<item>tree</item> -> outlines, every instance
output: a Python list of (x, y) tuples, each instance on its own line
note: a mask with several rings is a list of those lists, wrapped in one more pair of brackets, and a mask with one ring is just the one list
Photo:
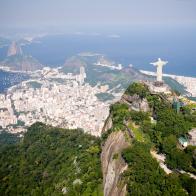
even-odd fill
[[(0, 195), (62, 195), (62, 189), (66, 186), (67, 195), (83, 195), (83, 194), (91, 182), (91, 187), (89, 195), (93, 195), (95, 192), (100, 192), (100, 186), (102, 186), (102, 178), (100, 156), (100, 139), (84, 133), (82, 130), (72, 130), (55, 128), (41, 123), (36, 123), (29, 128), (22, 141), (18, 144), (7, 146), (3, 149), (1, 145), (0, 156), (0, 178), (1, 184), (0, 191)], [(80, 179), (82, 183), (78, 185), (74, 186), (73, 183), (76, 179)]]
[(126, 92), (127, 94), (132, 95), (136, 94), (140, 96), (140, 98), (145, 98), (149, 93), (149, 91), (148, 86), (143, 83), (133, 83), (127, 88)]
[(184, 189), (188, 192), (190, 196), (192, 196), (196, 195), (196, 180), (191, 179), (187, 174), (183, 174), (179, 176), (180, 182)]
[(125, 172), (124, 177), (127, 184), (128, 195), (145, 195), (149, 196), (154, 195), (152, 196), (163, 195), (171, 195), (175, 196), (176, 195), (181, 196), (186, 194), (181, 185), (179, 181), (178, 177), (173, 175), (167, 176), (164, 172), (159, 166), (158, 162), (154, 159), (152, 157), (150, 154), (150, 146), (144, 143), (135, 142), (132, 147), (130, 147), (124, 150), (122, 154), (124, 159), (128, 164), (129, 166), (127, 171)]

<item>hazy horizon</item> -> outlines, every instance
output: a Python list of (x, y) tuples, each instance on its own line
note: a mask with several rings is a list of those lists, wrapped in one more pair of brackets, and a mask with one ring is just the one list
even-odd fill
[(27, 33), (32, 34), (48, 32), (49, 33), (69, 33), (77, 31), (96, 32), (100, 33), (104, 31), (120, 30), (126, 30), (132, 28), (152, 28), (152, 30), (161, 27), (166, 30), (169, 28), (183, 28), (196, 26), (196, 1), (192, 0), (151, 0), (147, 1), (143, 0), (122, 0), (124, 1), (110, 0), (105, 1), (103, 0), (96, 1), (88, 0), (60, 0), (56, 1), (48, 0), (37, 0), (33, 1), (19, 0), (0, 0), (0, 33), (2, 34)]
[[(56, 1), (48, 0), (37, 0), (33, 1), (21, 0), (0, 0), (0, 36), (4, 36), (12, 40), (17, 40), (24, 37), (35, 37), (39, 35), (55, 35), (66, 34), (66, 37), (57, 38), (52, 37), (44, 39), (42, 44), (33, 43), (25, 47), (26, 52), (46, 64), (62, 64), (69, 55), (74, 55), (78, 52), (86, 51), (101, 52), (122, 63), (127, 64), (131, 63), (135, 65), (139, 68), (151, 69), (148, 63), (159, 57), (169, 60), (171, 66), (167, 66), (165, 70), (168, 73), (175, 73), (196, 76), (194, 69), (195, 65), (195, 54), (196, 40), (195, 36), (196, 32), (196, 0), (124, 0), (120, 1), (116, 0), (101, 0), (97, 1), (89, 0), (60, 0)], [(6, 48), (0, 50), (1, 54), (0, 57), (2, 60), (6, 55)], [(184, 73), (184, 66), (188, 67)], [(78, 35), (77, 37), (69, 36), (71, 35)]]

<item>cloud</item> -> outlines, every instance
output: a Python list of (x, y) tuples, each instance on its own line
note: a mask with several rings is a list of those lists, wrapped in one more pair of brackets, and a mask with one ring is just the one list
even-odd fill
[(86, 35), (86, 33), (82, 32), (74, 32), (74, 35)]
[(107, 37), (114, 38), (120, 38), (120, 35), (116, 34), (112, 34)]

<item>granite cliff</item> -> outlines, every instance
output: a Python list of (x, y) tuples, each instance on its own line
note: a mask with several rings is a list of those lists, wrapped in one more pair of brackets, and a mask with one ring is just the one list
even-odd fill
[(7, 56), (10, 57), (8, 56), (18, 55), (22, 55), (22, 53), (23, 55), (22, 50), (20, 46), (16, 41), (13, 41), (8, 49)]
[[(140, 83), (134, 83), (129, 86), (119, 101), (111, 105), (109, 116), (105, 122), (102, 134), (102, 146), (101, 161), (103, 177), (103, 188), (104, 196), (146, 195), (194, 195), (196, 182), (191, 175), (185, 172), (181, 173), (179, 169), (187, 171), (195, 172), (195, 146), (190, 146), (185, 149), (180, 148), (177, 138), (188, 133), (191, 127), (195, 127), (195, 113), (184, 114), (185, 108), (182, 107), (180, 113), (176, 112), (172, 104), (172, 98), (177, 95), (173, 92), (169, 95), (151, 92), (146, 84), (142, 82)], [(166, 165), (172, 172), (168, 174), (163, 167), (163, 162), (160, 163), (151, 153), (152, 150), (159, 152), (159, 157), (163, 156)], [(188, 119), (186, 115), (190, 115)]]
[(14, 41), (10, 46), (8, 49), (7, 56), (4, 60), (0, 62), (0, 66), (5, 67), (10, 69), (8, 70), (15, 71), (20, 71), (24, 72), (29, 71), (33, 71), (44, 68), (43, 67), (43, 66), (38, 60), (33, 57), (32, 56), (23, 54), (22, 50), (20, 46), (21, 45)]
[(125, 133), (121, 131), (117, 132), (115, 132), (111, 133), (104, 144), (102, 148), (101, 158), (102, 166), (103, 177), (104, 193), (105, 196), (124, 196), (126, 193), (126, 184), (122, 181), (121, 180), (122, 173), (126, 170), (128, 166), (125, 162), (121, 156), (121, 151), (129, 146), (129, 144), (126, 140)]

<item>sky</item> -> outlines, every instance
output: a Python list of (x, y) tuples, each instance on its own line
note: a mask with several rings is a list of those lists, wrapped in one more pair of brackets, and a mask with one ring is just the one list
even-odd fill
[(196, 26), (196, 0), (0, 0), (0, 22), (1, 30), (8, 28), (32, 28), (36, 29), (47, 27), (53, 27), (61, 29), (65, 29), (77, 27), (89, 27), (120, 26), (143, 25), (171, 25), (169, 26), (185, 25)]

